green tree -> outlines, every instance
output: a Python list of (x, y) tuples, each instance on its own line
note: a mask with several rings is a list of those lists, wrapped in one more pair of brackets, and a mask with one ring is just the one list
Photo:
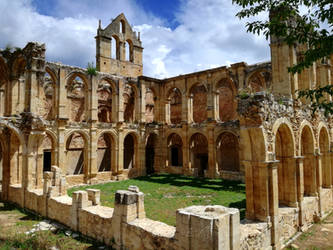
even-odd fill
[[(292, 74), (299, 73), (306, 68), (311, 67), (314, 62), (325, 60), (333, 54), (333, 0), (232, 0), (233, 3), (239, 5), (243, 9), (236, 14), (240, 19), (249, 18), (254, 19), (246, 24), (247, 31), (256, 34), (264, 34), (267, 40), (272, 36), (277, 37), (290, 45), (297, 44), (308, 44), (307, 49), (303, 52), (302, 59), (293, 66), (288, 69)], [(311, 100), (313, 111), (319, 109), (323, 109), (326, 115), (333, 114), (333, 103), (327, 102), (322, 98), (325, 93), (333, 96), (333, 86), (327, 84), (327, 86), (321, 87), (316, 89), (310, 90), (299, 91), (299, 97), (305, 97)], [(263, 14), (267, 15), (266, 19), (259, 18)]]

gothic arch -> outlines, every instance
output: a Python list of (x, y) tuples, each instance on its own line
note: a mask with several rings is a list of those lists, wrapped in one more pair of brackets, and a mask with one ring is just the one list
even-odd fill
[(216, 150), (217, 150), (216, 154), (218, 165), (219, 171), (233, 171), (237, 172), (240, 170), (239, 161), (239, 141), (237, 136), (230, 132), (222, 132), (218, 137), (216, 141)]

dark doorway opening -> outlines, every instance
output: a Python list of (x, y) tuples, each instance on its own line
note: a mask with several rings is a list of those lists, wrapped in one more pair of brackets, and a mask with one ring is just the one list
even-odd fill
[(130, 134), (128, 135), (127, 135), (124, 141), (124, 169), (130, 169), (134, 167), (134, 140), (132, 135)]
[(154, 172), (154, 163), (155, 151), (153, 147), (147, 147), (146, 150), (146, 166), (147, 174), (153, 174)]
[(204, 177), (205, 173), (205, 170), (207, 170), (208, 162), (208, 155), (206, 154), (201, 154), (197, 155), (197, 156), (200, 161), (200, 167), (198, 173), (198, 174), (200, 177)]
[(47, 171), (51, 171), (51, 151), (44, 151), (43, 154), (43, 172)]
[(173, 166), (177, 166), (181, 165), (179, 163), (179, 159), (178, 154), (179, 156), (178, 148), (176, 147), (172, 147), (171, 150), (171, 165)]

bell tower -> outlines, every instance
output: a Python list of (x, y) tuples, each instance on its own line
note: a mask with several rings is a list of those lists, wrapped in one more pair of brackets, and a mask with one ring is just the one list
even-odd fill
[(118, 16), (104, 29), (102, 29), (100, 20), (99, 25), (97, 30), (96, 43), (96, 64), (97, 70), (101, 72), (125, 76), (132, 77), (137, 77), (143, 74), (142, 56), (143, 50), (142, 43), (140, 40), (140, 34), (133, 31), (124, 14), (123, 13)]

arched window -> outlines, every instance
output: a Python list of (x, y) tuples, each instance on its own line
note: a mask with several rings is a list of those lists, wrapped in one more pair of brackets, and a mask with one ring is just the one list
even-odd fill
[(128, 85), (126, 85), (124, 91), (123, 97), (124, 103), (124, 121), (127, 122), (133, 122), (135, 118), (134, 110), (135, 102), (135, 94), (132, 86)]
[(104, 134), (99, 137), (97, 147), (98, 147), (97, 152), (97, 162), (98, 172), (102, 172), (111, 171), (111, 167), (112, 161), (115, 159), (112, 159), (112, 148), (113, 142), (112, 137), (108, 134)]
[(222, 170), (231, 171), (239, 171), (239, 146), (238, 139), (234, 134), (227, 132), (225, 132), (220, 135), (217, 140), (217, 162), (218, 160), (219, 171), (224, 171)]
[(85, 83), (81, 77), (77, 76), (76, 77), (72, 77), (72, 78), (67, 85), (67, 97), (70, 101), (70, 115), (69, 120), (73, 122), (80, 122), (85, 121), (86, 117), (86, 106), (85, 108), (86, 103), (85, 102), (87, 93), (86, 92), (86, 88)]
[(235, 90), (233, 86), (233, 83), (228, 79), (224, 79), (219, 82), (217, 89), (219, 92), (219, 117), (221, 121), (226, 121), (233, 120), (236, 118), (237, 112), (236, 113), (237, 107), (237, 102), (235, 97), (236, 95)]
[(134, 61), (133, 58), (133, 46), (132, 41), (128, 40), (127, 40), (125, 44), (125, 51), (126, 51), (125, 53), (126, 57), (125, 55), (125, 60), (128, 61), (132, 62)]
[(97, 92), (98, 96), (98, 121), (100, 122), (107, 123), (111, 123), (112, 121), (112, 94), (113, 96), (112, 89), (110, 83), (106, 81), (102, 81)]
[(84, 170), (85, 160), (85, 151), (86, 147), (84, 138), (83, 137), (80, 133), (74, 132), (75, 133), (71, 134), (67, 140), (66, 144), (67, 156), (67, 175), (76, 175), (83, 174)]
[(173, 166), (180, 166), (180, 168), (183, 164), (183, 154), (182, 149), (183, 143), (181, 138), (178, 134), (172, 133), (174, 134), (169, 135), (167, 140), (168, 152), (168, 165)]
[(174, 89), (170, 90), (168, 97), (169, 113), (169, 120), (166, 122), (171, 122), (171, 124), (177, 124), (181, 123), (182, 117), (182, 96), (180, 90), (177, 88), (172, 88)]
[(125, 25), (125, 21), (124, 20), (120, 20), (119, 25), (119, 33), (123, 33), (124, 34), (126, 29)]
[(124, 143), (124, 157), (123, 159), (124, 169), (131, 169), (135, 167), (135, 140), (132, 134), (128, 134), (125, 138)]
[(206, 138), (203, 134), (199, 133), (195, 133), (197, 134), (192, 135), (190, 142), (189, 149), (190, 147), (190, 160), (191, 166), (194, 170), (194, 174), (197, 176), (204, 177), (205, 175), (205, 171), (208, 170), (208, 142)]
[(117, 42), (116, 38), (112, 37), (111, 38), (111, 58), (116, 59), (117, 59), (117, 48), (118, 50), (117, 46)]
[(147, 88), (146, 91), (145, 100), (146, 104), (146, 108), (145, 117), (146, 123), (152, 123), (154, 120), (154, 113), (155, 99), (153, 91), (149, 88)]
[(192, 88), (190, 92), (193, 103), (193, 110), (192, 108), (193, 116), (193, 121), (196, 123), (200, 123), (204, 122), (207, 118), (207, 91), (206, 87), (202, 84), (198, 84), (193, 87)]

